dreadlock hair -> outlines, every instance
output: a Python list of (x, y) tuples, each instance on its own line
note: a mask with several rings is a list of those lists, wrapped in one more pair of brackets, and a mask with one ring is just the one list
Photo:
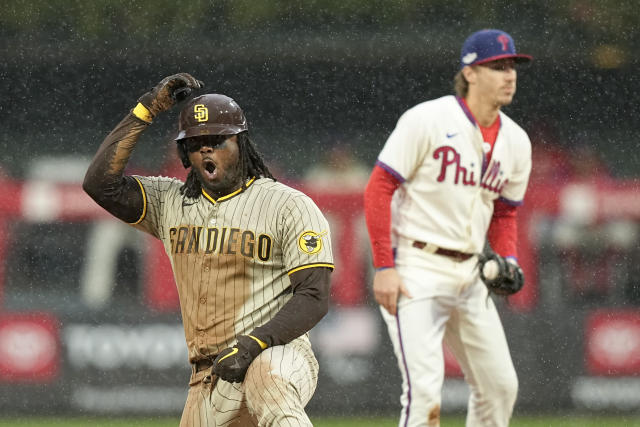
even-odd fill
[[(247, 130), (238, 134), (237, 144), (238, 144), (240, 156), (240, 163), (241, 175), (245, 180), (254, 177), (258, 178), (262, 177), (271, 179), (277, 181), (265, 164), (262, 156), (258, 151), (254, 144), (249, 137)], [(185, 197), (196, 198), (200, 196), (202, 189), (201, 184), (195, 171), (191, 168), (184, 184), (180, 189), (180, 193)], [(243, 192), (245, 187), (243, 185)]]

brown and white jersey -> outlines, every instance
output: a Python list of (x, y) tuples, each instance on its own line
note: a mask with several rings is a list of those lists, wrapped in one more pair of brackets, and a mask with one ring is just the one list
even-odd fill
[(184, 197), (179, 190), (183, 183), (173, 178), (135, 176), (141, 187), (145, 200), (143, 212), (140, 219), (132, 225), (160, 239), (171, 261), (178, 290), (190, 361), (213, 355), (234, 344), (237, 335), (246, 334), (270, 320), (292, 296), (289, 274), (310, 267), (333, 267), (333, 261), (328, 223), (314, 202), (306, 195), (283, 184), (262, 178), (249, 180), (244, 191), (239, 190), (216, 200), (203, 190), (201, 196), (195, 199)]

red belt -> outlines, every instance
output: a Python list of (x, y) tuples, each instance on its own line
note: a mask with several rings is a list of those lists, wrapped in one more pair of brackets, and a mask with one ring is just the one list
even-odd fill
[[(468, 259), (474, 256), (474, 254), (472, 254), (441, 248), (438, 247), (435, 251), (431, 252), (436, 254), (453, 258), (460, 262)], [(427, 245), (427, 243), (419, 241), (414, 241), (411, 246), (423, 250)]]

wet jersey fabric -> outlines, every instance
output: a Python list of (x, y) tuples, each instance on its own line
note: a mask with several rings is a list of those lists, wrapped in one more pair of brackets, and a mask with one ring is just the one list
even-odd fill
[(183, 183), (173, 178), (134, 176), (144, 193), (145, 207), (141, 216), (133, 225), (161, 240), (170, 259), (178, 289), (185, 332), (191, 362), (213, 355), (234, 344), (237, 336), (247, 334), (268, 321), (288, 302), (292, 295), (289, 274), (303, 269), (315, 267), (333, 267), (333, 261), (328, 223), (313, 201), (303, 193), (270, 179), (252, 179), (246, 182), (244, 188), (216, 200), (203, 190), (199, 198), (185, 198), (179, 190)]
[(454, 96), (446, 96), (416, 105), (402, 115), (378, 157), (378, 164), (403, 183), (394, 195), (392, 206), (392, 234), (396, 237), (428, 242), (444, 248), (469, 253), (478, 253), (482, 250), (496, 199), (515, 205), (522, 204), (531, 168), (531, 144), (526, 132), (505, 114), (500, 112), (501, 125), (489, 162), (487, 154), (491, 147), (483, 141), (482, 134), (473, 117), (460, 100)]

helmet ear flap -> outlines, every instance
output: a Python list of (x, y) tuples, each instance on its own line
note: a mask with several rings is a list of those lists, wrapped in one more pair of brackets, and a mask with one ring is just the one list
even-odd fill
[(186, 145), (183, 140), (179, 140), (178, 142), (177, 140), (177, 148), (178, 154), (183, 165), (185, 169), (188, 169), (191, 165), (188, 155), (186, 147)]

